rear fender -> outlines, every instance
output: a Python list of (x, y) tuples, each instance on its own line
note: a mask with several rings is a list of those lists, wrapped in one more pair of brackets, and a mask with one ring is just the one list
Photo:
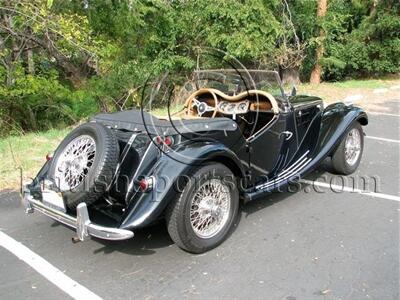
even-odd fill
[(244, 171), (239, 159), (234, 152), (221, 143), (197, 143), (195, 144), (187, 145), (166, 154), (161, 155), (154, 169), (153, 174), (147, 174), (154, 176), (156, 182), (152, 191), (145, 193), (137, 192), (135, 198), (130, 203), (119, 227), (125, 229), (131, 229), (143, 227), (155, 221), (160, 217), (171, 200), (180, 195), (180, 188), (177, 180), (183, 176), (189, 176), (196, 170), (209, 161), (217, 161), (223, 163), (229, 167), (237, 177), (244, 176)]

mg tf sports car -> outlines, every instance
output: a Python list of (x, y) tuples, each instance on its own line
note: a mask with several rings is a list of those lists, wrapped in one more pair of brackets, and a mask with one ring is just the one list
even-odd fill
[(132, 238), (136, 230), (160, 220), (164, 220), (171, 238), (180, 248), (193, 253), (202, 253), (217, 246), (227, 238), (235, 224), (240, 201), (247, 202), (264, 196), (300, 179), (318, 166), (325, 158), (330, 157), (333, 171), (340, 174), (351, 174), (359, 165), (363, 151), (363, 126), (368, 124), (367, 114), (360, 108), (337, 103), (325, 107), (321, 98), (296, 94), (295, 88), (288, 94), (283, 91), (278, 73), (271, 71), (247, 70), (200, 70), (195, 72), (187, 90), (187, 97), (183, 98), (184, 108), (176, 114), (158, 118), (142, 109), (99, 115), (70, 132), (46, 162), (33, 181), (23, 187), (23, 199), (27, 213), (38, 211), (76, 230), (73, 240), (78, 241), (93, 237), (109, 240), (122, 240)]

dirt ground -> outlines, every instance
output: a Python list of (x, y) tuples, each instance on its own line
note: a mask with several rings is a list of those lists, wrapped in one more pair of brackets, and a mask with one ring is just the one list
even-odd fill
[(323, 83), (319, 85), (301, 85), (299, 88), (299, 93), (304, 93), (321, 97), (327, 105), (329, 104), (341, 101), (347, 103), (352, 103), (363, 108), (367, 111), (370, 111), (395, 114), (399, 112), (392, 112), (390, 106), (385, 106), (384, 103), (395, 101), (400, 101), (400, 79), (395, 79), (391, 80), (382, 80), (381, 84), (374, 82), (370, 87), (359, 84), (355, 87), (347, 86), (343, 86), (340, 84)]

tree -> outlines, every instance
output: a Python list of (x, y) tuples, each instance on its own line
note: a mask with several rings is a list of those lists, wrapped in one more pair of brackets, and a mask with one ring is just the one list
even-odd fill
[[(178, 79), (186, 77), (197, 65), (199, 48), (216, 48), (236, 58), (247, 68), (254, 68), (279, 70), (284, 83), (298, 83), (300, 78), (304, 81), (337, 80), (345, 78), (373, 76), (400, 72), (400, 2), (396, 0), (317, 0), (218, 0), (177, 1), (147, 0), (113, 0), (101, 1), (79, 0), (0, 0), (0, 135), (29, 130), (41, 130), (60, 125), (70, 124), (99, 111), (111, 111), (136, 106), (140, 102), (144, 84), (151, 73), (156, 78), (166, 71), (178, 75), (168, 77), (172, 85), (179, 85)], [(205, 54), (200, 62), (199, 67), (230, 67), (222, 61), (221, 55), (215, 57)], [(160, 102), (153, 104), (164, 105)]]
[(345, 2), (341, 0), (331, 0), (329, 4), (332, 9), (328, 8), (324, 24), (327, 33), (324, 44), (324, 56), (321, 62), (324, 72), (323, 78), (326, 80), (340, 80), (346, 78), (360, 78), (380, 76), (387, 74), (394, 74), (400, 72), (400, 2), (388, 0), (357, 2), (359, 1)]
[(301, 41), (297, 31), (298, 31), (292, 16), (292, 10), (296, 7), (289, 5), (289, 1), (285, 0), (282, 3), (282, 13), (279, 20), (284, 30), (278, 40), (278, 45), (277, 49), (274, 49), (275, 53), (274, 61), (278, 64), (281, 78), (284, 85), (291, 84), (293, 85), (300, 84), (300, 74), (299, 70), (305, 57), (305, 50), (307, 45), (307, 41)]
[(102, 46), (100, 41), (93, 42), (85, 18), (75, 15), (58, 14), (51, 10), (52, 1), (38, 0), (21, 0), (17, 1), (3, 0), (0, 4), (0, 82), (0, 134), (7, 132), (44, 129), (50, 125), (48, 119), (59, 120), (61, 125), (64, 120), (68, 123), (77, 121), (72, 106), (75, 104), (71, 100), (70, 82), (76, 87), (81, 85), (87, 78), (89, 74), (96, 74), (97, 68), (98, 48)]
[[(310, 77), (310, 83), (315, 84), (319, 84), (320, 82), (322, 73), (321, 60), (323, 58), (324, 50), (324, 44), (323, 46), (325, 35), (326, 35), (325, 30), (321, 27), (319, 31), (319, 38), (318, 45), (316, 49), (315, 58), (315, 64)], [(327, 12), (327, 0), (318, 0), (317, 16), (320, 20), (321, 21), (325, 16)]]

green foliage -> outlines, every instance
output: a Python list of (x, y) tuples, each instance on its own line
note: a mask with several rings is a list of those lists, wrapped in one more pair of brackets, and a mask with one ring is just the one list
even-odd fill
[(186, 34), (190, 30), (190, 36), (194, 37), (194, 41), (197, 46), (210, 46), (218, 49), (225, 50), (237, 58), (247, 60), (258, 60), (268, 56), (272, 56), (276, 41), (280, 34), (280, 25), (273, 13), (274, 5), (258, 0), (252, 0), (243, 2), (226, 0), (218, 1), (200, 0), (202, 1), (189, 1), (179, 9), (183, 15), (186, 11), (191, 13), (185, 15), (186, 19), (183, 27), (185, 31), (181, 33)]
[[(3, 135), (11, 133), (20, 133), (32, 130), (42, 130), (54, 127), (65, 127), (65, 125), (75, 123), (84, 117), (94, 113), (98, 110), (96, 102), (83, 90), (72, 91), (68, 86), (62, 84), (59, 79), (59, 74), (53, 69), (38, 75), (25, 74), (23, 67), (21, 65), (17, 65), (14, 72), (14, 83), (11, 87), (0, 86), (0, 97), (1, 101), (0, 114), (0, 134)], [(0, 80), (4, 80), (5, 74), (4, 70), (0, 66)]]
[[(348, 15), (335, 25), (337, 33), (332, 34), (333, 30), (329, 31), (329, 37), (326, 42), (327, 51), (326, 58), (323, 62), (325, 69), (325, 77), (328, 79), (341, 79), (345, 77), (360, 77), (377, 76), (390, 73), (395, 73), (400, 72), (400, 2), (380, 0), (375, 12), (367, 0), (367, 6), (364, 1), (353, 1), (350, 3), (337, 0), (341, 5), (341, 10), (337, 10), (338, 5), (330, 11), (331, 19), (338, 19), (337, 15), (344, 17), (346, 10)], [(358, 15), (361, 11), (362, 15)]]
[[(325, 80), (336, 80), (348, 77), (361, 77), (400, 72), (400, 5), (398, 1), (388, 0), (329, 0), (328, 12), (325, 18), (316, 18), (317, 0), (248, 0), (244, 1), (222, 0), (175, 1), (151, 0), (64, 1), (59, 0), (0, 1), (0, 21), (3, 25), (0, 31), (0, 135), (68, 125), (101, 111), (109, 111), (138, 106), (147, 80), (151, 81), (167, 71), (185, 76), (196, 67), (199, 59), (202, 67), (229, 67), (221, 63), (221, 57), (205, 56), (199, 58), (199, 49), (217, 48), (237, 58), (247, 67), (256, 68), (284, 69), (294, 61), (293, 65), (300, 68), (303, 79), (307, 79), (315, 62), (315, 48), (324, 45), (324, 56), (321, 61)], [(170, 76), (172, 83), (180, 77)], [(319, 35), (321, 27), (325, 33), (323, 37)], [(373, 3), (379, 3), (374, 9)]]

